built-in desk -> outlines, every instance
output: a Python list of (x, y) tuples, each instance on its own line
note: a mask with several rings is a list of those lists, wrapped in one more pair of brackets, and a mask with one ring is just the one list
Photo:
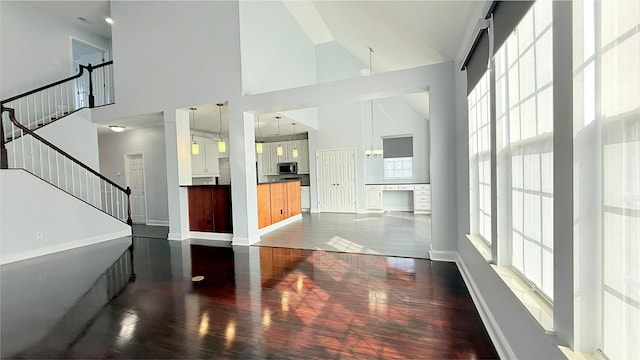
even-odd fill
[(390, 191), (409, 191), (413, 192), (413, 212), (416, 214), (427, 214), (431, 213), (431, 189), (430, 184), (423, 183), (417, 184), (411, 184), (403, 183), (401, 184), (375, 184), (365, 185), (366, 203), (367, 212), (376, 213), (380, 213), (384, 212), (383, 192)]

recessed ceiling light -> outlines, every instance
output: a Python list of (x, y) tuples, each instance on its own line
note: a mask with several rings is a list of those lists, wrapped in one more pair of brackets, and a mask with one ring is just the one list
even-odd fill
[(113, 24), (113, 22), (114, 22), (112, 18), (108, 17), (106, 19), (105, 17), (105, 22), (107, 22), (109, 24)]
[(116, 125), (109, 125), (109, 127), (112, 131), (117, 132), (121, 132), (125, 130), (125, 128), (124, 126)]

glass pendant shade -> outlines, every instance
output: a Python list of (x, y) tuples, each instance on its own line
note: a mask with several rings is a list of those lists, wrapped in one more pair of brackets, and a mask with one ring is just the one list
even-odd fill
[(282, 156), (283, 154), (283, 148), (281, 144), (279, 144), (276, 149), (277, 153), (278, 156)]
[(218, 149), (219, 153), (224, 153), (226, 150), (226, 145), (223, 139), (220, 139), (218, 143)]
[(199, 144), (195, 142), (193, 142), (191, 146), (191, 153), (194, 155), (198, 155), (199, 153)]
[(296, 158), (298, 157), (298, 149), (296, 148), (294, 148), (292, 152), (293, 157)]
[(263, 152), (263, 144), (259, 142), (257, 143), (256, 144), (256, 151), (258, 154), (262, 154)]

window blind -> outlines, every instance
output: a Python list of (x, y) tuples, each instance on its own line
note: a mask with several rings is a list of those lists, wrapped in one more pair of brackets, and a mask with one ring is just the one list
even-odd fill
[(403, 137), (383, 138), (383, 158), (396, 158), (413, 157), (413, 139), (413, 136)]
[[(493, 56), (506, 40), (527, 12), (531, 7), (535, 1), (494, 1), (486, 15), (486, 19), (493, 15), (494, 47), (494, 52)], [(489, 58), (489, 37), (487, 29), (481, 29), (477, 34), (466, 59), (463, 59), (462, 70), (467, 70), (467, 96), (473, 90), (486, 71)]]

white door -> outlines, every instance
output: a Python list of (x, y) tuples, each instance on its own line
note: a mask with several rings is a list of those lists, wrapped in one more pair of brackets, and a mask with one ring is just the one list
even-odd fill
[[(106, 50), (102, 49), (90, 44), (76, 39), (72, 39), (72, 48), (73, 66), (72, 73), (77, 74), (79, 70), (79, 65), (86, 65), (91, 64), (94, 66), (104, 63), (107, 55)], [(89, 85), (87, 76), (83, 76), (75, 81), (75, 96), (76, 108), (87, 107), (89, 106), (88, 100), (89, 90), (88, 85)], [(104, 92), (102, 88), (97, 85), (94, 89), (94, 96), (99, 104), (100, 102), (101, 96), (104, 96)]]
[(356, 212), (356, 206), (355, 167), (355, 150), (350, 149), (348, 150), (319, 150), (317, 158), (318, 180), (318, 190), (319, 212)]
[(147, 219), (145, 191), (144, 164), (142, 154), (135, 154), (133, 155), (126, 155), (126, 183), (131, 189), (130, 201), (131, 203), (131, 216), (134, 223), (146, 223)]

